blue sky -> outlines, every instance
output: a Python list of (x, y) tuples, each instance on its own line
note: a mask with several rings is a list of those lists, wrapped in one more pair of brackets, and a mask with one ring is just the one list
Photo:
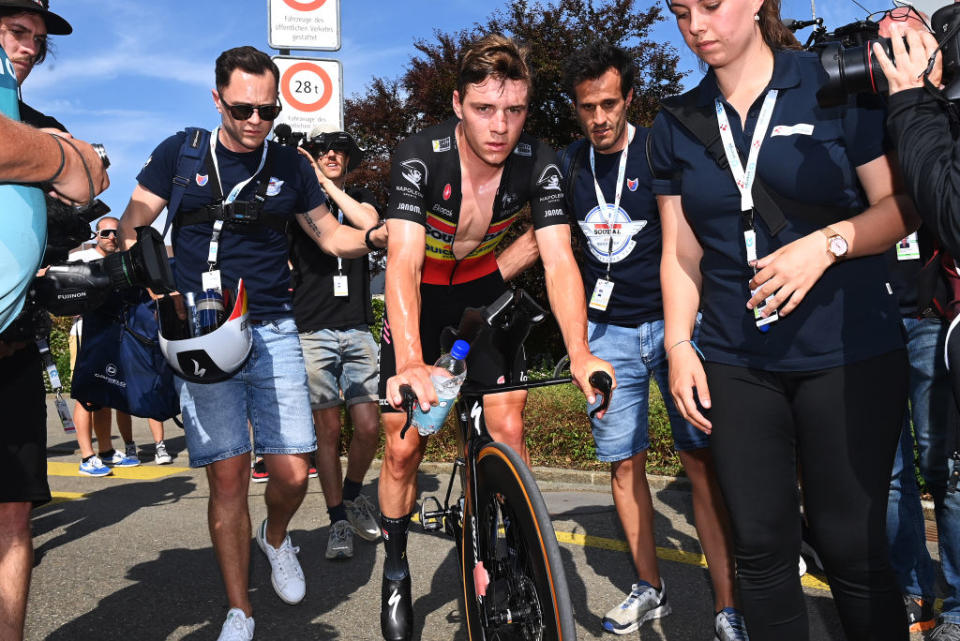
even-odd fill
[[(159, 0), (151, 1), (109, 0), (52, 0), (50, 7), (73, 24), (73, 35), (51, 38), (54, 53), (25, 81), (22, 94), (27, 103), (61, 120), (78, 138), (105, 144), (113, 164), (110, 170), (112, 185), (102, 198), (119, 216), (135, 184), (135, 176), (157, 143), (186, 125), (213, 127), (219, 122), (211, 96), (214, 60), (222, 50), (247, 43), (267, 51), (267, 0)], [(373, 76), (392, 78), (401, 75), (418, 39), (430, 39), (435, 28), (449, 32), (481, 22), (504, 2), (468, 0), (408, 0), (404, 3), (384, 0), (341, 0), (342, 49), (337, 52), (300, 52), (304, 55), (339, 59), (343, 64), (345, 96), (361, 93)], [(816, 0), (817, 13), (833, 28), (866, 14), (850, 0)], [(682, 66), (692, 71), (691, 79), (699, 78), (695, 59), (685, 47), (671, 19), (657, 26), (654, 37), (673, 45), (682, 55)], [(810, 18), (811, 0), (783, 0), (783, 17)], [(888, 8), (891, 0), (857, 0), (871, 11)]]

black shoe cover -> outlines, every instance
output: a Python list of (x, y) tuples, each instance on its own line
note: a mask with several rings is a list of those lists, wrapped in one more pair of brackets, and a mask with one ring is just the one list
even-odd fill
[(385, 641), (409, 641), (413, 634), (413, 612), (411, 594), (411, 580), (409, 575), (400, 580), (392, 580), (386, 577), (382, 578), (381, 607), (381, 632)]

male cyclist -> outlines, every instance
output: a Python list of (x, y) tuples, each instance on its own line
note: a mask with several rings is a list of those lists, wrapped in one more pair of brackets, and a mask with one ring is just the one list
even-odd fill
[[(613, 374), (611, 366), (589, 353), (586, 332), (586, 306), (578, 269), (570, 248), (570, 233), (555, 154), (547, 145), (522, 133), (531, 94), (531, 74), (524, 49), (501, 35), (488, 35), (469, 46), (462, 55), (452, 104), (456, 117), (410, 137), (399, 146), (392, 161), (390, 200), (386, 214), (389, 239), (386, 281), (386, 319), (381, 342), (381, 391), (394, 409), (401, 405), (400, 384), (410, 384), (425, 410), (438, 401), (430, 380), (431, 364), (439, 355), (441, 329), (457, 324), (464, 308), (487, 305), (507, 290), (504, 282), (519, 273), (521, 252), (511, 247), (497, 258), (494, 250), (525, 204), (530, 203), (537, 243), (545, 268), (548, 294), (569, 354), (574, 379), (592, 403), (595, 396), (586, 378), (597, 369)], [(400, 439), (403, 415), (385, 412), (386, 449), (380, 479), (381, 522), (386, 550), (382, 593), (381, 631), (388, 641), (410, 639), (413, 620), (409, 570), (405, 554), (407, 531), (416, 496), (416, 472), (427, 442), (413, 429)], [(490, 434), (528, 459), (523, 439), (522, 412), (526, 398), (524, 391), (487, 396), (484, 409)], [(488, 386), (503, 383), (509, 370), (518, 378), (526, 364), (506, 361), (492, 350), (474, 350), (468, 357), (468, 377)]]

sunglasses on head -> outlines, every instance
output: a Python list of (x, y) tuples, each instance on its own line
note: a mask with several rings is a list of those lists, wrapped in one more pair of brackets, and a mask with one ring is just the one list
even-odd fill
[(305, 145), (308, 152), (315, 156), (327, 153), (330, 150), (348, 152), (352, 149), (354, 141), (350, 135), (345, 132), (333, 132), (319, 135)]
[(282, 108), (280, 104), (264, 105), (236, 104), (232, 105), (228, 103), (221, 96), (220, 101), (228, 110), (232, 118), (242, 121), (250, 119), (255, 111), (257, 111), (261, 120), (266, 121), (272, 121), (276, 119)]
[(111, 237), (111, 236), (116, 237), (117, 235), (117, 229), (103, 229), (98, 231), (99, 238), (107, 239)]

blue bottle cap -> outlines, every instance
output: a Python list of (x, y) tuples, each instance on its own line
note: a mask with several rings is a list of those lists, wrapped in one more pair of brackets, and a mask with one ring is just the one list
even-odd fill
[(469, 354), (470, 346), (468, 342), (464, 340), (456, 340), (451, 351), (451, 355), (458, 360), (463, 360)]

